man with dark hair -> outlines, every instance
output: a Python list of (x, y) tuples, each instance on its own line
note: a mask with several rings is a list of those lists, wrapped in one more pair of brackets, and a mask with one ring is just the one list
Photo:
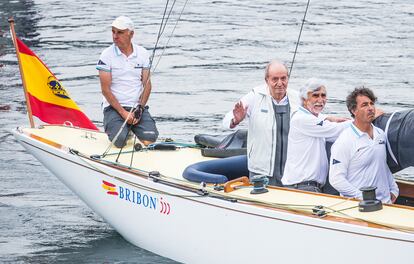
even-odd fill
[(361, 187), (373, 186), (377, 188), (376, 193), (378, 199), (386, 203), (394, 203), (400, 191), (386, 162), (386, 137), (384, 131), (379, 128), (375, 127), (372, 123), (380, 112), (376, 111), (375, 104), (377, 98), (371, 90), (364, 87), (356, 88), (347, 98), (346, 103), (349, 111), (354, 118), (354, 121), (351, 126), (342, 132), (331, 148), (331, 156), (330, 163), (329, 180), (331, 184), (342, 196), (362, 199)]
[(349, 111), (352, 117), (355, 117), (354, 113), (352, 112), (356, 109), (357, 105), (357, 96), (365, 96), (369, 98), (374, 105), (377, 100), (377, 98), (372, 91), (372, 90), (369, 89), (364, 87), (360, 87), (362, 88), (357, 88), (352, 91), (347, 97), (346, 100), (346, 104)]

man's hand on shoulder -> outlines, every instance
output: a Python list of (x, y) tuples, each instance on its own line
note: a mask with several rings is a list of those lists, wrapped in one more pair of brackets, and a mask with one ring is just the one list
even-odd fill
[(331, 122), (335, 122), (339, 123), (344, 122), (352, 119), (344, 117), (342, 117), (328, 116), (327, 118), (326, 116), (326, 120), (330, 121)]
[(383, 110), (379, 108), (375, 108), (375, 118), (376, 118), (384, 114), (384, 111)]

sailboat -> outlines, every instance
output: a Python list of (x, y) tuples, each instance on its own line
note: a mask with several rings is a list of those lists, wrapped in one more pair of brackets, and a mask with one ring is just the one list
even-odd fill
[[(98, 214), (130, 243), (160, 255), (180, 262), (191, 263), (221, 263), (314, 262), (359, 263), (376, 259), (385, 262), (405, 262), (414, 257), (414, 208), (409, 206), (384, 204), (380, 210), (367, 210), (361, 206), (361, 201), (328, 194), (321, 194), (251, 183), (247, 177), (245, 156), (241, 155), (221, 158), (204, 155), (205, 148), (198, 144), (188, 144), (177, 142), (158, 142), (147, 147), (137, 148), (132, 139), (121, 151), (109, 142), (105, 133), (99, 131), (82, 112), (58, 80), (38, 57), (12, 33), (22, 75), (31, 127), (18, 127), (13, 133), (18, 142), (35, 157), (87, 205)], [(396, 167), (412, 166), (411, 160), (399, 150), (398, 145), (407, 143), (397, 136), (391, 147), (394, 151)], [(385, 116), (381, 123), (403, 122), (410, 113), (400, 113), (393, 116)], [(413, 194), (414, 185), (407, 181), (399, 181), (400, 188), (407, 197)], [(49, 124), (35, 127), (33, 116)]]

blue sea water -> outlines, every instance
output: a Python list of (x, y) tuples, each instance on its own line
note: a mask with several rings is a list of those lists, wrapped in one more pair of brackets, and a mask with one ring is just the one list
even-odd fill
[[(9, 33), (7, 17), (15, 17), (17, 34), (50, 68), (88, 116), (99, 124), (102, 118), (100, 89), (95, 65), (101, 51), (111, 44), (110, 22), (118, 15), (129, 15), (136, 24), (135, 42), (152, 51), (167, 1), (155, 0), (150, 1), (128, 0), (113, 1), (103, 0), (0, 0), (0, 110), (0, 153), (0, 263), (173, 263), (173, 261), (153, 254), (130, 244), (85, 205), (15, 141), (10, 132), (15, 127), (28, 124), (23, 93), (16, 60)], [(221, 127), (221, 120), (225, 112), (231, 109), (236, 100), (263, 81), (265, 65), (271, 58), (291, 62), (307, 1), (239, 0), (182, 0), (176, 1), (168, 24), (160, 41), (154, 62), (160, 62), (152, 76), (153, 90), (149, 103), (162, 137), (191, 142), (194, 135), (200, 133), (220, 134), (225, 132)], [(356, 86), (365, 85), (373, 89), (380, 100), (378, 106), (387, 112), (414, 107), (414, 2), (404, 0), (336, 1), (313, 0), (310, 4), (290, 82), (289, 89), (298, 89), (308, 77), (317, 77), (327, 79), (329, 101), (327, 113), (348, 116), (343, 100), (347, 93)], [(185, 2), (186, 6), (171, 39), (169, 37)], [(398, 173), (404, 177), (414, 177), (412, 168)]]

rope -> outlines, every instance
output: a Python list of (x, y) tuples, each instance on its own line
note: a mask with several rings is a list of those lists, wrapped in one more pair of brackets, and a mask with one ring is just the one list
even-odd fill
[(299, 34), (294, 53), (290, 69), (289, 74), (289, 78), (290, 78), (292, 71), (295, 59), (297, 52), (298, 47), (300, 40), (303, 28), (306, 16), (310, 2), (310, 0), (308, 0), (306, 7), (306, 8), (302, 22)]
[[(129, 112), (127, 117), (124, 121), (122, 125), (113, 139), (109, 144), (105, 151), (103, 152), (102, 157), (105, 157), (111, 148), (114, 144), (114, 143), (118, 138), (124, 128), (127, 123), (127, 121), (129, 118), (129, 117), (133, 112), (134, 107), (132, 107)], [(129, 126), (127, 135), (130, 131), (131, 130), (131, 126)], [(127, 136), (125, 140), (127, 140), (128, 136)], [(121, 150), (122, 152), (122, 147)]]
[(132, 166), (135, 150), (136, 140), (137, 138), (135, 134), (134, 136), (134, 141), (132, 151), (130, 162), (130, 166), (128, 167), (132, 168)]
[[(198, 149), (202, 148), (199, 145), (195, 144), (184, 143), (176, 142), (162, 142), (162, 144), (170, 145), (174, 145), (175, 146), (179, 149), (184, 148), (194, 148)], [(146, 147), (142, 147), (142, 149), (138, 151), (146, 151), (153, 150), (155, 145), (157, 144), (150, 144)], [(106, 153), (105, 156), (101, 156), (101, 158), (117, 155), (120, 154), (117, 152), (115, 153)], [(122, 154), (126, 154), (135, 152), (139, 152), (135, 150), (125, 150), (127, 151), (123, 151)], [(135, 141), (134, 142), (134, 147), (135, 145)], [(135, 138), (133, 139), (135, 140)]]

